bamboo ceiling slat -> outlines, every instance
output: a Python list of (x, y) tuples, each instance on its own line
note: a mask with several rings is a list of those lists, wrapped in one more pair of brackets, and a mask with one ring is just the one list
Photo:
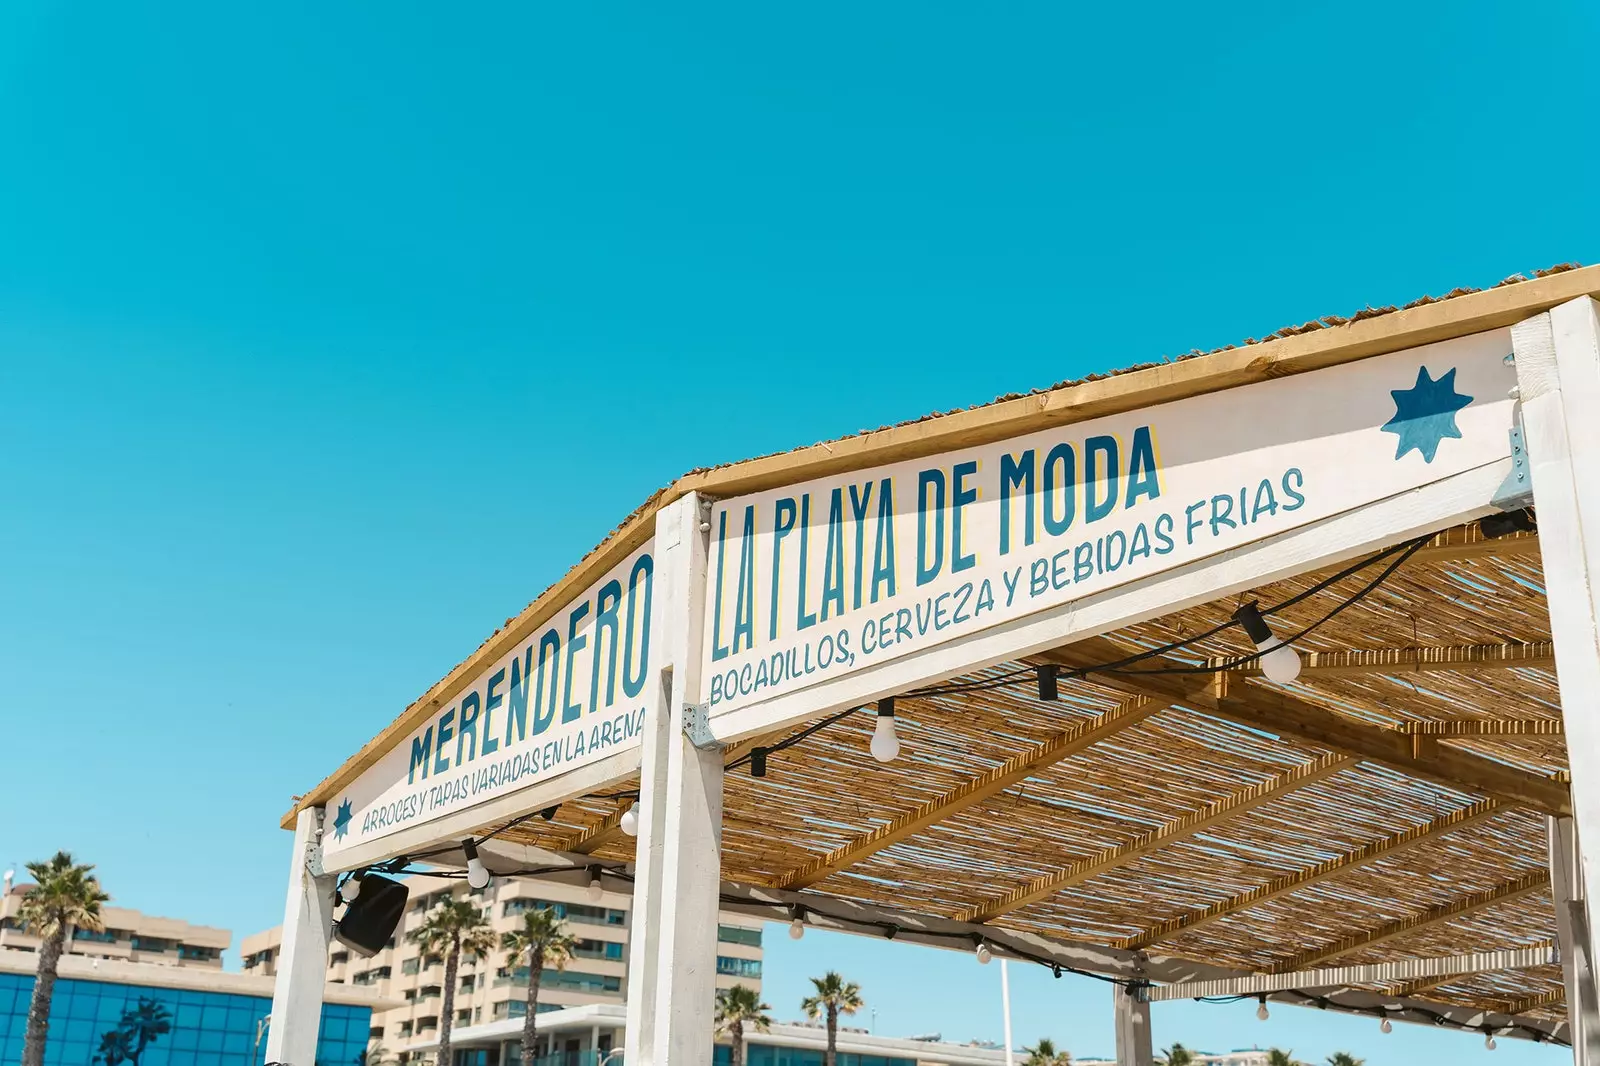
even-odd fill
[[(1351, 964), (1403, 957), (1432, 957), (1538, 944), (1556, 935), (1546, 873), (1544, 814), (1482, 787), (1507, 775), (1537, 783), (1544, 796), (1563, 794), (1567, 760), (1536, 538), (1496, 544), (1467, 527), (1446, 532), (1373, 594), (1305, 637), (1302, 648), (1341, 668), (1307, 671), (1293, 687), (1236, 675), (1228, 697), (1306, 707), (1384, 738), (1384, 751), (1439, 759), (1441, 767), (1493, 767), (1473, 786), (1398, 758), (1377, 760), (1256, 724), (1241, 724), (1206, 675), (1183, 675), (1186, 697), (1174, 700), (1170, 684), (1125, 728), (1103, 730), (1057, 757), (1039, 754), (1131, 706), (1127, 675), (1062, 678), (1058, 703), (1041, 704), (1028, 678), (1006, 688), (897, 700), (902, 758), (881, 767), (867, 753), (874, 716), (855, 714), (771, 758), (765, 779), (730, 771), (724, 784), (723, 877), (744, 884), (804, 888), (808, 893), (949, 918), (993, 916), (994, 926), (1262, 971), (1328, 958)], [(1562, 1011), (1560, 967), (1457, 976), (1417, 992), (1425, 998), (1494, 1010), (1522, 1004), (1539, 1017)], [(1308, 574), (1138, 624), (1083, 645), (1107, 661), (1109, 650), (1150, 647), (1211, 628), (1247, 599), (1278, 604), (1324, 576)], [(532, 818), (506, 837), (559, 851), (592, 840), (596, 856), (631, 860), (633, 842), (611, 829), (627, 801), (592, 797), (563, 804), (552, 823)], [(1269, 618), (1279, 634), (1308, 626), (1367, 578), (1361, 575)], [(1249, 642), (1231, 628), (1185, 649), (1173, 662), (1192, 664), (1250, 654)], [(1414, 669), (1414, 659), (1509, 659), (1491, 669)], [(1337, 771), (1292, 789), (1269, 788), (1296, 767), (1338, 764)], [(1213, 819), (1203, 814), (1254, 788), (1273, 794)], [(990, 679), (1017, 666), (1001, 663), (957, 680)], [(1050, 891), (1023, 900), (1017, 890), (1052, 882)]]

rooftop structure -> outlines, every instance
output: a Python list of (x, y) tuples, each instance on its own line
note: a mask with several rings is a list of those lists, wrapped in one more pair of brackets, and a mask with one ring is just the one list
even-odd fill
[(690, 473), (651, 498), (593, 552), (300, 801), (284, 822), (323, 864), (291, 868), (291, 914), (334, 891), (326, 870), (364, 869), (421, 854), (462, 866), (468, 837), (496, 873), (536, 867), (637, 885), (631, 1008), (652, 1024), (628, 1026), (632, 1061), (705, 1066), (717, 908), (1112, 976), (1120, 1062), (1149, 1062), (1149, 1009), (1164, 999), (1235, 994), (1527, 1039), (1600, 1045), (1600, 1011), (1586, 965), (1600, 904), (1580, 886), (1600, 882), (1600, 777), (1585, 755), (1600, 750), (1600, 724), (1584, 712), (1600, 671), (1600, 437), (1591, 414), (1600, 395), (1600, 268), (1561, 269), (1533, 279), (1293, 326), (1259, 342), (1022, 395), (780, 455)]

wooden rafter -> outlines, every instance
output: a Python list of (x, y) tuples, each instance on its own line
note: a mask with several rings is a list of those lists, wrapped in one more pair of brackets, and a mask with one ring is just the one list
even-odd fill
[(1565, 988), (1559, 988), (1513, 1001), (1508, 1001), (1501, 1007), (1501, 1013), (1513, 1016), (1520, 1015), (1541, 1008), (1565, 1003), (1566, 997)]
[[(1388, 993), (1398, 998), (1413, 998), (1426, 991), (1458, 981), (1470, 975), (1458, 974), (1420, 978), (1394, 986)], [(1555, 940), (1545, 940), (1528, 946), (1533, 949), (1547, 951), (1555, 951)]]
[(1296, 971), (1439, 924), (1456, 920), (1492, 906), (1513, 901), (1543, 890), (1549, 886), (1549, 873), (1541, 870), (1526, 874), (1497, 886), (1345, 937), (1337, 941), (1317, 947), (1283, 959), (1271, 966), (1267, 972), (1276, 973)]
[(1160, 923), (1118, 944), (1123, 949), (1143, 949), (1155, 943), (1204, 926), (1234, 913), (1264, 904), (1278, 897), (1413, 848), (1439, 835), (1480, 823), (1504, 809), (1500, 801), (1489, 799), (1478, 802), (1431, 821), (1272, 881), (1209, 906)]
[(1496, 558), (1536, 554), (1539, 550), (1538, 536), (1533, 533), (1520, 532), (1497, 538), (1486, 538), (1478, 524), (1468, 526), (1455, 527), (1440, 533), (1410, 557), (1408, 564), (1449, 562), (1491, 557)]
[(1112, 735), (1141, 722), (1163, 709), (1164, 704), (1145, 698), (1135, 698), (1097, 716), (1083, 720), (1046, 741), (1012, 757), (1004, 763), (950, 791), (930, 799), (913, 810), (817, 858), (789, 874), (773, 879), (773, 887), (793, 890), (807, 887), (872, 855), (1000, 793), (1050, 765), (1078, 753)]
[(1460, 719), (1452, 721), (1422, 721), (1401, 723), (1395, 727), (1396, 731), (1411, 736), (1429, 736), (1443, 738), (1462, 737), (1527, 736), (1564, 736), (1564, 721), (1557, 719)]
[[(1524, 669), (1555, 670), (1555, 660), (1552, 642), (1500, 643), (1302, 653), (1301, 680), (1308, 680), (1358, 676), (1443, 672), (1474, 674), (1505, 669)], [(1227, 667), (1230, 673), (1260, 676), (1259, 664), (1253, 663)]]
[(1228, 673), (1214, 675), (1214, 684), (1205, 688), (1179, 679), (1189, 676), (1144, 672), (1113, 673), (1094, 671), (1094, 666), (1126, 657), (1126, 649), (1103, 637), (1085, 640), (1040, 656), (1041, 660), (1080, 669), (1088, 668), (1096, 682), (1125, 691), (1183, 705), (1262, 730), (1376, 761), (1419, 777), (1495, 796), (1549, 813), (1570, 816), (1570, 791), (1564, 783), (1443, 745), (1422, 745), (1394, 730), (1363, 723), (1311, 703), (1282, 690), (1241, 682), (1230, 683)]
[(1122, 845), (1109, 848), (1060, 870), (1036, 878), (1014, 889), (998, 900), (973, 908), (961, 916), (962, 921), (984, 922), (1055, 894), (1178, 841), (1188, 838), (1220, 821), (1237, 816), (1262, 805), (1286, 793), (1324, 779), (1355, 764), (1359, 760), (1341, 755), (1326, 755), (1191, 811)]

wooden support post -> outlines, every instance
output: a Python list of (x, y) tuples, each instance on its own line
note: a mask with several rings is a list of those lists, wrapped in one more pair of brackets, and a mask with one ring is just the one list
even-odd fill
[(647, 716), (641, 771), (641, 830), (638, 848), (632, 942), (627, 1060), (640, 1066), (712, 1066), (720, 875), (723, 753), (696, 718), (701, 697), (700, 661), (708, 537), (702, 529), (705, 507), (693, 492), (657, 513), (655, 586), (659, 612), (652, 618), (652, 634), (664, 662), (655, 703)]
[(1551, 883), (1572, 1044), (1576, 1066), (1600, 1066), (1600, 1008), (1597, 1001), (1592, 944), (1584, 902), (1585, 892), (1575, 824), (1571, 818), (1547, 818)]
[(1150, 1004), (1122, 985), (1111, 985), (1114, 1001), (1116, 1060), (1117, 1066), (1153, 1066), (1153, 1046), (1150, 1019)]
[(265, 1061), (295, 1066), (312, 1066), (315, 1060), (334, 904), (335, 875), (321, 875), (323, 808), (302, 809), (297, 816), (279, 953), (266, 1045)]
[[(1594, 693), (1600, 690), (1600, 425), (1593, 416), (1600, 401), (1600, 320), (1594, 300), (1583, 296), (1512, 327), (1526, 460), (1516, 468), (1527, 475), (1537, 516), (1560, 693), (1572, 768), (1571, 801), (1575, 833), (1571, 851), (1562, 855), (1562, 873), (1567, 873), (1566, 858), (1573, 860), (1566, 890), (1571, 906), (1563, 907), (1560, 885), (1556, 897), (1563, 928), (1562, 954), (1585, 969), (1596, 956), (1593, 935), (1600, 927), (1600, 900), (1582, 890), (1583, 884), (1600, 884), (1600, 776), (1593, 757), (1600, 748), (1600, 716), (1594, 708)], [(1593, 1044), (1592, 988), (1575, 987), (1569, 977), (1568, 996), (1575, 1048)], [(1587, 1049), (1576, 1052), (1579, 1064), (1593, 1053)], [(1582, 914), (1583, 924), (1569, 921)]]

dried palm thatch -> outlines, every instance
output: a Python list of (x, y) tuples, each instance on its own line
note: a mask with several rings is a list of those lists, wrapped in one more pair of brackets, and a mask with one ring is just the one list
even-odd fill
[[(855, 715), (770, 758), (768, 777), (729, 774), (725, 783), (724, 879), (753, 886), (804, 888), (822, 896), (1263, 972), (1524, 947), (1556, 936), (1546, 861), (1545, 814), (1564, 803), (1567, 762), (1536, 537), (1486, 541), (1474, 527), (1445, 531), (1376, 590), (1304, 638), (1307, 666), (1296, 685), (1279, 688), (1241, 667), (1220, 675), (1135, 673), (1221, 662), (1253, 650), (1235, 627), (1120, 673), (1062, 680), (1057, 702), (1041, 702), (1030, 677), (999, 689), (897, 699), (903, 757), (883, 768), (868, 756), (872, 716)], [(1209, 630), (1247, 598), (1278, 604), (1328, 575), (1312, 573), (1163, 617), (1041, 657), (1037, 662), (1100, 663)], [(1559, 966), (1456, 977), (1407, 990), (1436, 1001), (1557, 1020), (1565, 1011)], [(507, 835), (520, 842), (628, 860), (633, 842), (613, 829), (623, 801), (591, 797), (564, 804), (555, 823), (523, 823)], [(1316, 621), (1365, 581), (1358, 574), (1273, 617), (1274, 627), (1290, 633)], [(1263, 697), (1293, 726), (1274, 732), (1247, 717)], [(1328, 715), (1356, 739), (1317, 742)], [(962, 681), (1004, 675), (1014, 664), (975, 672)]]

